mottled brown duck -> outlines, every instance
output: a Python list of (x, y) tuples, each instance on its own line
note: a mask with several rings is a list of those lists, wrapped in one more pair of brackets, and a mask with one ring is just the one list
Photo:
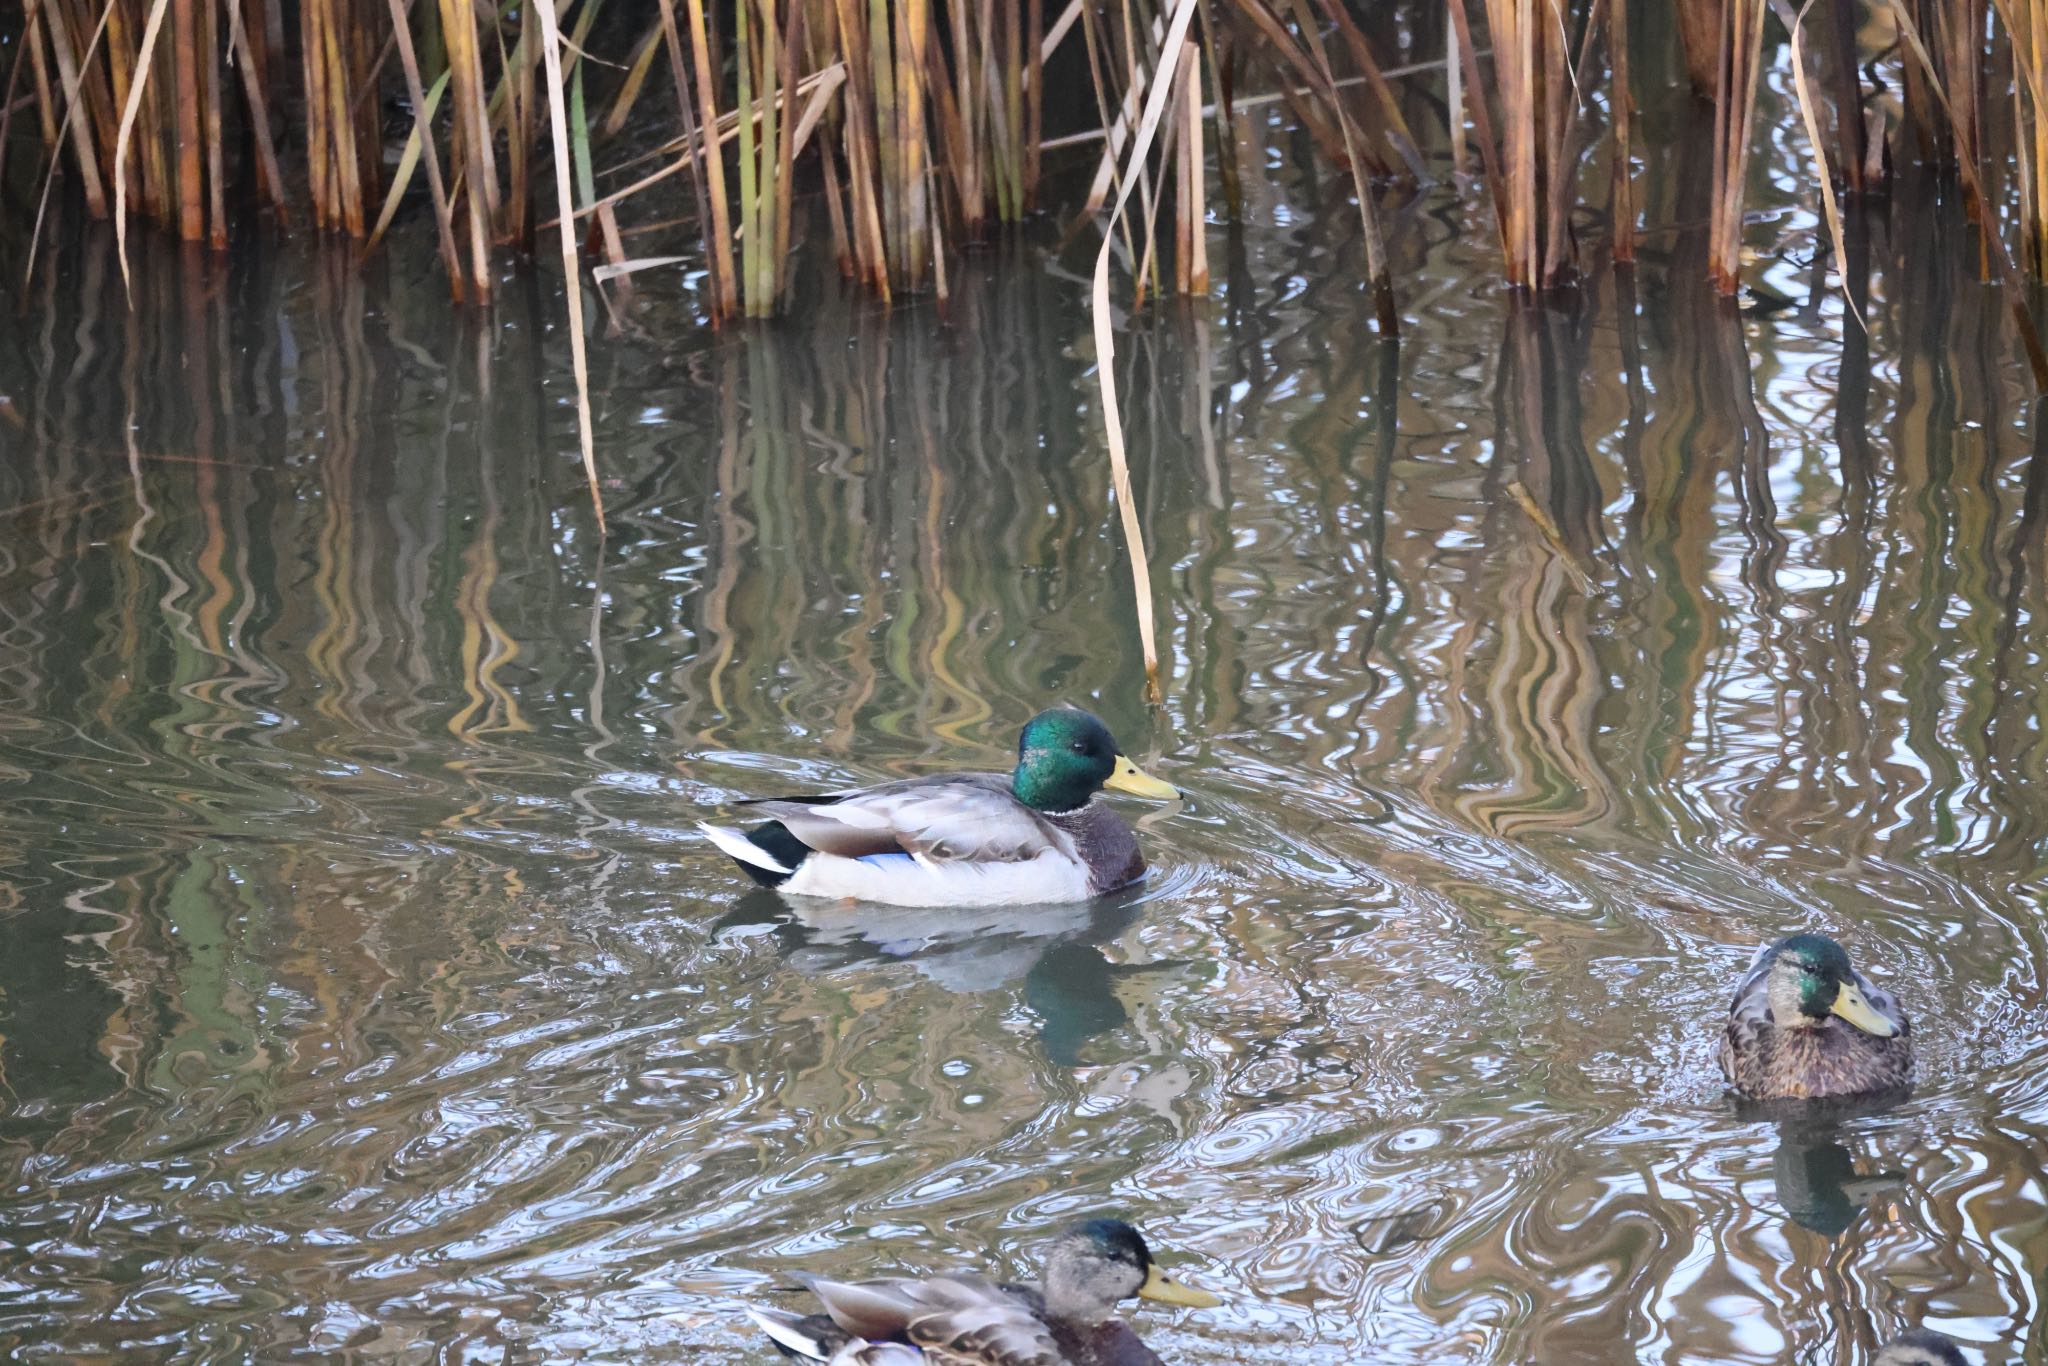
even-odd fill
[(1894, 997), (1855, 970), (1838, 943), (1820, 934), (1799, 934), (1760, 948), (1732, 999), (1719, 1054), (1721, 1068), (1731, 1087), (1746, 1099), (1768, 1101), (1847, 1097), (1908, 1088), (1912, 1084), (1915, 1064), (1910, 1021)]
[(1185, 1307), (1213, 1307), (1221, 1302), (1216, 1296), (1182, 1285), (1160, 1271), (1139, 1231), (1115, 1219), (1094, 1219), (1067, 1230), (1048, 1249), (1043, 1276), (1037, 1288), (1008, 1285), (967, 1273), (846, 1283), (807, 1277), (805, 1282), (825, 1307), (825, 1313), (802, 1317), (782, 1310), (750, 1306), (748, 1313), (786, 1357), (841, 1366), (1161, 1366), (1162, 1362), (1116, 1314), (1118, 1303), (1134, 1296)]
[(1913, 1330), (1901, 1335), (1882, 1347), (1873, 1360), (1872, 1366), (1969, 1366), (1958, 1345), (1953, 1339), (1936, 1331), (1923, 1328)]

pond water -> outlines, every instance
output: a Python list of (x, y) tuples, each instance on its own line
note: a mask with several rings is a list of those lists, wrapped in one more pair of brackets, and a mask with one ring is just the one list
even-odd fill
[[(1812, 232), (1759, 228), (1761, 293), (1724, 307), (1703, 288), (1691, 175), (1666, 178), (1640, 269), (1521, 306), (1497, 289), (1480, 201), (1440, 187), (1401, 207), (1402, 346), (1372, 338), (1351, 212), (1297, 178), (1254, 187), (1262, 230), (1214, 230), (1231, 302), (1128, 319), (1119, 356), (1166, 661), (1163, 705), (1147, 707), (1072, 254), (1016, 246), (962, 261), (949, 318), (819, 293), (796, 323), (711, 337), (692, 328), (683, 287), (650, 278), (593, 355), (609, 538), (583, 499), (558, 295), (515, 277), (486, 316), (452, 319), (435, 281), (302, 242), (219, 271), (145, 245), (131, 314), (105, 240), (77, 233), (0, 342), (0, 1068), (0, 1354), (17, 1360), (764, 1361), (733, 1307), (786, 1274), (983, 1265), (1028, 1275), (1048, 1228), (1081, 1213), (1124, 1213), (1224, 1309), (1137, 1315), (1174, 1363), (1860, 1362), (1902, 1327), (1936, 1325), (1997, 1360), (2048, 1361), (2037, 1305), (2048, 1264), (2048, 1002), (2044, 1002), (2043, 425), (1958, 213), (1917, 192), (1871, 208), (1850, 249), (1871, 270), (1865, 328), (1811, 278)], [(1153, 880), (1109, 905), (1010, 914), (797, 910), (744, 882), (691, 828), (729, 799), (957, 767), (1006, 767), (1021, 721), (1056, 699), (1087, 703), (1188, 802), (1144, 819)], [(1808, 1124), (1738, 1113), (1712, 1062), (1726, 995), (1757, 942), (1806, 927), (1831, 931), (1915, 1013), (1924, 1074), (1905, 1104)]]

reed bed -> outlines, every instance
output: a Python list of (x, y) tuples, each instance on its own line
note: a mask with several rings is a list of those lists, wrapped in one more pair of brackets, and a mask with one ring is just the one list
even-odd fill
[[(1601, 260), (1632, 261), (1639, 226), (1633, 176), (1644, 146), (1632, 76), (1645, 51), (1689, 77), (1713, 133), (1708, 268), (1724, 294), (1740, 287), (1745, 207), (1763, 72), (1790, 60), (1816, 181), (1828, 200), (1880, 190), (1907, 166), (1955, 175), (1983, 233), (1983, 271), (2048, 277), (2048, 16), (2024, 0), (1672, 0), (1419, 0), (1376, 6), (1333, 0), (1198, 0), (1181, 24), (1179, 0), (608, 0), (572, 0), (555, 8), (413, 0), (25, 0), (7, 39), (0, 158), (36, 155), (34, 193), (17, 173), (6, 214), (39, 226), (56, 183), (93, 217), (135, 218), (220, 250), (251, 203), (283, 223), (349, 234), (373, 249), (402, 214), (430, 215), (452, 297), (487, 298), (500, 251), (534, 249), (536, 230), (573, 223), (573, 262), (620, 288), (649, 266), (702, 261), (705, 315), (713, 324), (780, 313), (807, 244), (882, 299), (945, 293), (948, 254), (1002, 232), (1040, 207), (1049, 156), (1078, 169), (1087, 187), (1072, 225), (1100, 224), (1134, 301), (1210, 291), (1205, 223), (1243, 206), (1236, 126), (1252, 103), (1282, 101), (1312, 156), (1337, 170), (1355, 203), (1377, 325), (1393, 333), (1399, 316), (1379, 199), (1453, 173), (1491, 206), (1504, 281), (1531, 290), (1570, 286)], [(1161, 88), (1154, 137), (1137, 135)], [(661, 192), (688, 186), (687, 213)]]
[[(114, 221), (124, 258), (130, 217), (220, 252), (252, 211), (379, 249), (394, 221), (427, 214), (452, 299), (487, 300), (505, 262), (552, 233), (565, 267), (582, 455), (594, 502), (599, 492), (587, 380), (585, 288), (613, 311), (639, 271), (686, 263), (700, 268), (702, 313), (713, 326), (784, 313), (803, 252), (828, 252), (842, 275), (880, 299), (949, 299), (948, 258), (1000, 235), (1048, 203), (1047, 166), (1072, 170), (1065, 228), (1097, 245), (1090, 290), (1105, 441), (1133, 565), (1148, 671), (1155, 674), (1146, 583), (1114, 388), (1115, 307), (1210, 293), (1209, 217), (1250, 212), (1240, 124), (1258, 107), (1283, 104), (1308, 166), (1353, 201), (1371, 323), (1386, 338), (1399, 334), (1400, 289), (1381, 203), (1445, 179), (1490, 208), (1502, 280), (1516, 290), (1577, 289), (1609, 265), (1629, 267), (1645, 229), (1703, 228), (1705, 276), (1724, 297), (1743, 287), (1751, 164), (1767, 72), (1788, 75), (1831, 259), (1844, 271), (1844, 201), (1912, 183), (1954, 183), (1973, 223), (1981, 278), (1999, 281), (2042, 390), (2048, 375), (2028, 282), (2048, 279), (2048, 5), (2027, 0), (1478, 0), (541, 0), (524, 5), (418, 0), (25, 0), (1, 35), (0, 227), (26, 226), (20, 271), (32, 276), (49, 207)], [(1699, 223), (1641, 223), (1637, 163), (1665, 155), (1634, 115), (1643, 69), (1683, 73), (1691, 106), (1654, 127), (1701, 129), (1710, 148), (1705, 215)]]

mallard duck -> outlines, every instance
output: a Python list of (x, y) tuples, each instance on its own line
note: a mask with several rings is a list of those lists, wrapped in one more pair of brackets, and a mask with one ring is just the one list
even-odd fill
[(1945, 1335), (1933, 1330), (1922, 1328), (1904, 1333), (1880, 1349), (1873, 1359), (1872, 1366), (1969, 1366), (1957, 1343)]
[(746, 802), (772, 818), (748, 832), (701, 822), (698, 827), (754, 880), (788, 893), (917, 906), (1008, 905), (1085, 900), (1128, 885), (1143, 875), (1146, 866), (1131, 829), (1092, 798), (1103, 788), (1164, 801), (1179, 796), (1173, 787), (1145, 774), (1123, 755), (1103, 722), (1078, 708), (1060, 707), (1040, 713), (1023, 728), (1013, 773), (961, 773), (909, 779), (812, 797), (764, 799)]
[(1839, 945), (1825, 936), (1801, 933), (1760, 948), (1732, 999), (1718, 1059), (1725, 1077), (1738, 1094), (1753, 1100), (1810, 1099), (1858, 1095), (1910, 1086), (1915, 1071), (1910, 1022), (1894, 997), (1856, 971)]
[(749, 1306), (748, 1313), (787, 1357), (849, 1366), (1164, 1366), (1115, 1313), (1117, 1303), (1132, 1296), (1200, 1309), (1221, 1304), (1219, 1297), (1177, 1283), (1154, 1263), (1144, 1238), (1129, 1224), (1113, 1219), (1093, 1219), (1068, 1229), (1049, 1247), (1039, 1287), (1005, 1285), (968, 1273), (847, 1283), (808, 1278), (804, 1281), (824, 1305), (826, 1313), (805, 1317), (779, 1310)]

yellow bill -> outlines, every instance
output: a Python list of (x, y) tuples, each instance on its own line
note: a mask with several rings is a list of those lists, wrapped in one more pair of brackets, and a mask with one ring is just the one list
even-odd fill
[[(1158, 1302), (1190, 1308), (1212, 1308), (1221, 1305), (1223, 1301), (1218, 1296), (1183, 1285), (1162, 1273), (1156, 1264), (1150, 1267), (1146, 1281), (1138, 1292), (1141, 1297)], [(1145, 778), (1149, 784), (1157, 781)], [(1162, 787), (1166, 784), (1155, 784)]]
[(1896, 1025), (1876, 1010), (1853, 982), (1843, 982), (1831, 1008), (1832, 1012), (1863, 1032), (1882, 1038), (1892, 1037), (1898, 1032)]
[(1173, 800), (1181, 796), (1173, 786), (1148, 775), (1141, 770), (1126, 756), (1117, 754), (1114, 771), (1104, 784), (1107, 789), (1156, 800)]

